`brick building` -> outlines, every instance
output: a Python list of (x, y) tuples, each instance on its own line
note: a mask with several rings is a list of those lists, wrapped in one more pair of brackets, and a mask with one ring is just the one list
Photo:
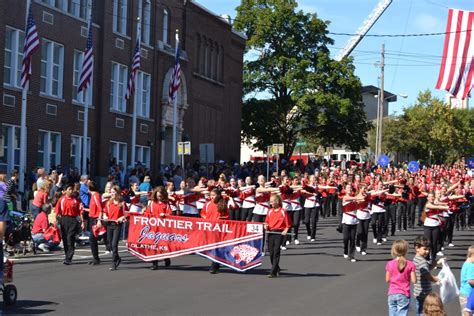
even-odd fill
[[(90, 160), (90, 174), (103, 177), (107, 174), (109, 161), (113, 158), (124, 166), (130, 165), (133, 100), (124, 100), (136, 36), (138, 15), (142, 24), (141, 68), (136, 80), (137, 132), (136, 160), (156, 171), (160, 165), (171, 163), (173, 108), (168, 102), (169, 82), (174, 63), (175, 30), (180, 30), (182, 83), (178, 94), (178, 140), (191, 140), (193, 156), (186, 159), (199, 158), (199, 144), (214, 144), (215, 160), (239, 160), (243, 56), (246, 38), (234, 31), (226, 19), (216, 15), (194, 1), (151, 0), (92, 0), (94, 33), (94, 73), (88, 131), (90, 138), (88, 153)], [(33, 71), (28, 96), (27, 127), (27, 171), (39, 165), (51, 169), (59, 166), (80, 168), (85, 96), (76, 93), (87, 34), (87, 0), (33, 0), (33, 12), (41, 42), (41, 49), (34, 54), (32, 65)], [(1, 0), (0, 5), (0, 58), (5, 64), (0, 69), (2, 103), (0, 107), (0, 169), (9, 170), (19, 165), (19, 145), (21, 101), (20, 79), (25, 19), (25, 1)], [(138, 13), (140, 1), (142, 12)]]

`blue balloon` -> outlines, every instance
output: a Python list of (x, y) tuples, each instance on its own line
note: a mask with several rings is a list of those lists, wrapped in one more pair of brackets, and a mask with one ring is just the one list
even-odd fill
[(474, 157), (469, 158), (467, 160), (467, 164), (470, 169), (474, 169)]
[(416, 161), (410, 161), (408, 165), (408, 170), (412, 173), (416, 173), (420, 168), (419, 163)]
[(379, 155), (378, 164), (383, 167), (387, 167), (390, 162), (390, 160), (388, 156), (382, 154), (380, 157)]

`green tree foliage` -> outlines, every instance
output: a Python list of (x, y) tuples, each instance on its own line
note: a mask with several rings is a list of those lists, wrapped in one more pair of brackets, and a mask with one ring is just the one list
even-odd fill
[[(464, 156), (470, 156), (474, 154), (474, 110), (451, 109), (447, 106), (439, 99), (432, 96), (430, 91), (427, 90), (419, 94), (415, 105), (405, 109), (403, 114), (397, 117), (391, 117), (384, 119), (383, 128), (383, 138), (382, 147), (383, 151), (391, 153), (407, 153), (419, 159), (428, 160), (431, 150), (432, 156), (432, 161), (442, 162), (447, 161), (452, 161)], [(369, 141), (372, 146), (372, 140), (375, 128), (369, 135)]]
[(317, 14), (308, 14), (297, 10), (297, 3), (293, 0), (242, 0), (241, 5), (237, 7), (237, 17), (234, 24), (235, 28), (245, 33), (247, 37), (247, 52), (249, 57), (244, 63), (244, 90), (246, 97), (243, 108), (242, 121), (242, 135), (245, 142), (256, 141), (255, 147), (262, 149), (273, 143), (284, 143), (286, 158), (293, 152), (297, 140), (302, 137), (323, 146), (336, 145), (346, 145), (356, 151), (366, 146), (366, 134), (370, 126), (366, 119), (360, 92), (361, 86), (359, 78), (354, 75), (354, 67), (351, 59), (347, 58), (340, 62), (330, 59), (328, 47), (334, 41), (327, 36), (328, 32), (327, 27), (329, 22), (318, 19)]

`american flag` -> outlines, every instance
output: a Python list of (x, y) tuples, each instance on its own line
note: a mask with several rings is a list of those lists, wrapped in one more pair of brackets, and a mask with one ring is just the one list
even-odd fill
[(170, 103), (175, 100), (179, 88), (181, 83), (181, 70), (179, 60), (180, 56), (179, 41), (177, 37), (176, 39), (176, 45), (175, 62), (175, 66), (172, 75), (169, 87), (169, 101)]
[(469, 95), (474, 83), (474, 39), (473, 35), (474, 19), (474, 11), (466, 11), (455, 9), (449, 9), (445, 40), (441, 66), (436, 88), (446, 90), (457, 98), (464, 99)]
[(136, 74), (140, 68), (141, 59), (140, 52), (140, 48), (141, 44), (140, 39), (141, 35), (140, 34), (140, 24), (138, 24), (137, 35), (136, 45), (134, 50), (134, 54), (132, 60), (132, 65), (126, 92), (125, 97), (125, 99), (130, 99), (130, 97), (134, 94), (135, 88), (135, 78)]
[(32, 73), (31, 59), (33, 54), (40, 46), (40, 42), (32, 12), (32, 3), (28, 10), (28, 18), (25, 33), (25, 39), (23, 51), (22, 71), (21, 76), (21, 85), (24, 89), (26, 87)]
[(79, 84), (78, 89), (78, 93), (84, 90), (89, 87), (93, 73), (93, 63), (94, 59), (93, 52), (93, 35), (92, 18), (92, 14), (89, 19), (88, 32), (88, 36), (82, 64), (82, 70), (80, 76)]

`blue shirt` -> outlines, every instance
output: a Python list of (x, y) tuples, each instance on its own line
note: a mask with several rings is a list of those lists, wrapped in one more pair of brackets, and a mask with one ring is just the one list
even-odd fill
[(89, 208), (90, 197), (87, 184), (83, 183), (81, 183), (80, 188), (80, 193), (79, 191), (80, 197), (80, 199), (83, 204), (85, 208)]
[(470, 293), (466, 306), (466, 309), (464, 309), (471, 313), (474, 311), (474, 291), (471, 291), (471, 295)]
[(468, 282), (468, 280), (474, 280), (474, 263), (469, 262), (465, 262), (462, 267), (461, 271), (460, 284), (460, 295), (464, 297), (469, 297), (471, 292), (472, 287), (471, 286)]

